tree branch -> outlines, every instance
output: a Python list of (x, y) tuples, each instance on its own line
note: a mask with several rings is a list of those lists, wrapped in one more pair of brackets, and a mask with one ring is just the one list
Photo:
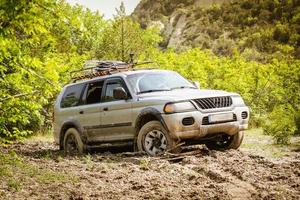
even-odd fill
[(24, 65), (20, 63), (15, 63), (18, 64), (22, 67), (20, 68), (22, 68), (28, 72), (33, 74), (39, 78), (45, 81), (49, 84), (53, 86), (54, 86), (56, 85), (51, 82), (51, 81), (44, 77), (40, 75), (34, 71), (30, 69), (27, 69)]
[(0, 102), (3, 102), (10, 99), (14, 98), (18, 98), (26, 96), (32, 95), (36, 93), (38, 93), (37, 89), (36, 91), (34, 91), (31, 93), (22, 93), (11, 96), (4, 98), (0, 99)]

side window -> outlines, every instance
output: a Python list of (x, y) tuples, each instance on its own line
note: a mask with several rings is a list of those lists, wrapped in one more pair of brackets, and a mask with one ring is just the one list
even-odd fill
[(88, 84), (88, 89), (86, 95), (86, 104), (91, 104), (100, 103), (101, 99), (101, 95), (104, 81), (99, 81), (97, 82), (93, 82)]
[(79, 85), (74, 85), (67, 87), (63, 95), (61, 102), (61, 108), (73, 107), (78, 105), (82, 92), (83, 88), (84, 88), (84, 84), (77, 84)]
[(106, 88), (105, 93), (103, 99), (103, 100), (107, 102), (108, 101), (113, 101), (117, 99), (114, 99), (113, 94), (113, 90), (118, 87), (124, 87), (120, 80), (116, 80), (114, 81), (110, 81), (106, 84)]

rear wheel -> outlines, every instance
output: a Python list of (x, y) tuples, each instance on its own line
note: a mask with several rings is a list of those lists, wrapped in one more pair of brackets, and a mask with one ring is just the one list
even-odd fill
[(234, 149), (238, 149), (240, 146), (243, 140), (244, 134), (245, 133), (241, 131), (232, 136), (224, 134), (220, 136), (218, 139), (207, 142), (206, 143), (207, 148), (214, 150), (221, 150)]
[(174, 151), (175, 144), (176, 144), (174, 140), (171, 138), (169, 134), (162, 125), (159, 121), (150, 121), (143, 126), (139, 132), (137, 139), (137, 147), (139, 151), (143, 151), (147, 153), (148, 155), (155, 156), (160, 155), (164, 153), (169, 150)]
[(66, 132), (64, 136), (64, 140), (63, 144), (64, 152), (68, 154), (81, 154), (85, 152), (85, 146), (82, 141), (80, 137), (79, 132), (74, 128), (69, 128)]

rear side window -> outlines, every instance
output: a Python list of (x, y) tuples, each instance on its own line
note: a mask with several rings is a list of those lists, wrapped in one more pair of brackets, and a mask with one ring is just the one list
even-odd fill
[(74, 85), (67, 87), (62, 98), (61, 103), (61, 108), (73, 107), (78, 105), (79, 103), (82, 92), (83, 89), (85, 85), (83, 84), (77, 84), (79, 85)]
[(100, 103), (101, 101), (101, 95), (104, 81), (99, 81), (97, 82), (89, 83), (87, 92), (86, 97), (86, 101), (85, 99), (86, 104), (91, 104)]

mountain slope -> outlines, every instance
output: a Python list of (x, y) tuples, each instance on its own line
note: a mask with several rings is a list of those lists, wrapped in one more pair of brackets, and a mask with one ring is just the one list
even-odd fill
[(220, 55), (232, 55), (236, 50), (248, 57), (255, 60), (264, 60), (276, 55), (277, 57), (284, 56), (294, 56), (300, 59), (300, 0), (285, 1), (261, 0), (244, 0), (240, 1), (236, 0), (218, 0), (220, 1), (208, 0), (204, 1), (198, 0), (177, 0), (173, 1), (169, 0), (164, 1), (160, 0), (143, 0), (137, 7), (132, 15), (133, 19), (139, 22), (143, 28), (150, 26), (157, 25), (161, 30), (164, 40), (161, 44), (161, 47), (165, 48), (169, 47), (181, 50), (192, 47), (199, 47), (203, 49), (212, 49), (215, 54)]

